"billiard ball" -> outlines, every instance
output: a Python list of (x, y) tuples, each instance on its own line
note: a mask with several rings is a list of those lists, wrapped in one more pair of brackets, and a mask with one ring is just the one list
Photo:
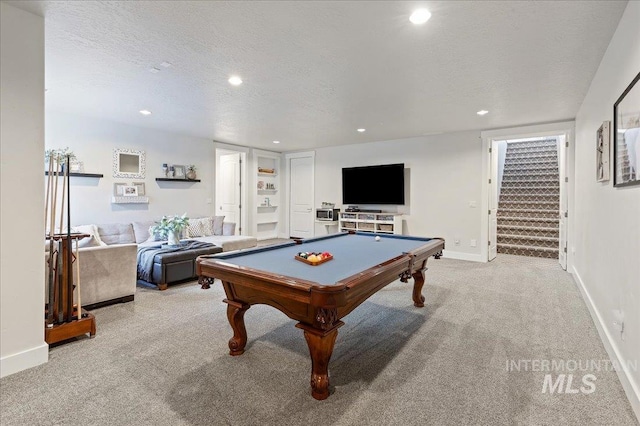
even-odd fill
[(375, 239), (375, 241), (380, 241), (381, 240), (380, 236), (376, 236)]

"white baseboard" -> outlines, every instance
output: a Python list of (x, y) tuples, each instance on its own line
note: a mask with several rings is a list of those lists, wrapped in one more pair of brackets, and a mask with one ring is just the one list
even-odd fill
[(574, 265), (572, 275), (577, 286), (578, 287), (587, 306), (606, 351), (612, 361), (622, 368), (616, 370), (617, 374), (627, 397), (638, 420), (640, 421), (640, 389), (638, 384), (634, 382), (629, 370), (629, 366), (619, 352), (618, 348), (609, 332), (599, 311), (594, 304), (592, 299), (581, 278)]
[(44, 363), (48, 362), (49, 346), (45, 342), (42, 345), (14, 354), (0, 358), (0, 378), (31, 368)]
[(445, 249), (443, 252), (443, 257), (449, 259), (463, 260), (468, 261), (479, 262), (483, 262), (481, 254), (473, 254), (461, 252), (450, 251)]

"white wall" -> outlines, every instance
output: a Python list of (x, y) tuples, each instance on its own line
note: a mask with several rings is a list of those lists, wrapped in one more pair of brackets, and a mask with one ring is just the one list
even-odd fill
[[(640, 364), (640, 185), (626, 188), (613, 188), (613, 179), (604, 183), (596, 183), (596, 132), (604, 120), (613, 120), (613, 104), (640, 70), (640, 2), (629, 2), (624, 14), (599, 67), (576, 118), (575, 177), (575, 217), (573, 237), (570, 246), (572, 252), (575, 277), (584, 293), (602, 337), (613, 359), (617, 358), (623, 362), (635, 360)], [(638, 417), (640, 418), (640, 370), (628, 369), (619, 375)], [(614, 327), (614, 310), (623, 310), (625, 330), (623, 336)]]
[[(315, 206), (319, 207), (322, 201), (335, 202), (337, 207), (342, 206), (341, 181), (341, 168), (396, 163), (405, 163), (405, 169), (410, 169), (409, 178), (405, 183), (409, 190), (405, 206), (370, 206), (387, 211), (396, 211), (404, 213), (404, 234), (429, 237), (444, 237), (446, 241), (446, 256), (480, 261), (482, 156), (482, 145), (479, 132), (462, 132), (397, 140), (323, 148), (315, 150)], [(316, 235), (326, 234), (323, 224), (316, 224)], [(470, 247), (470, 239), (477, 239), (477, 247)], [(477, 208), (469, 207), (469, 201), (475, 201)], [(456, 239), (460, 240), (460, 246), (453, 244)]]
[[(56, 112), (46, 111), (46, 148), (63, 148), (68, 146), (84, 164), (84, 170), (88, 173), (101, 173), (105, 176), (100, 179), (71, 177), (71, 224), (112, 223), (159, 219), (161, 216), (187, 213), (189, 217), (209, 216), (213, 214), (215, 152), (213, 141), (107, 121), (99, 119)], [(114, 178), (112, 170), (113, 150), (117, 148), (143, 150), (146, 154), (146, 179), (136, 179)], [(111, 204), (114, 182), (145, 182), (146, 194), (149, 198), (149, 204)], [(197, 167), (197, 177), (202, 183), (167, 182), (156, 182), (155, 177), (162, 177), (162, 163), (186, 165), (193, 164)], [(43, 159), (40, 170), (44, 169)]]
[(0, 377), (46, 362), (48, 358), (48, 347), (44, 341), (44, 264), (43, 260), (44, 218), (43, 159), (44, 142), (44, 18), (17, 9), (4, 3), (0, 3), (0, 202)]

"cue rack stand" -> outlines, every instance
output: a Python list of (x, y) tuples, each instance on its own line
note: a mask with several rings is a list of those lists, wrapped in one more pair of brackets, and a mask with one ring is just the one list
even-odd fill
[[(96, 333), (96, 324), (94, 315), (82, 309), (80, 292), (79, 247), (79, 242), (82, 238), (91, 237), (87, 234), (71, 232), (69, 171), (70, 157), (62, 158), (51, 155), (49, 159), (49, 166), (46, 193), (45, 214), (45, 227), (48, 231), (46, 238), (49, 249), (46, 280), (48, 284), (47, 302), (45, 306), (45, 340), (49, 345), (89, 333), (92, 338)], [(61, 177), (62, 185), (60, 211), (57, 211), (59, 177)], [(77, 303), (74, 305), (74, 289), (77, 289)], [(66, 232), (63, 227), (66, 207)], [(59, 217), (59, 225), (56, 233), (56, 221)]]

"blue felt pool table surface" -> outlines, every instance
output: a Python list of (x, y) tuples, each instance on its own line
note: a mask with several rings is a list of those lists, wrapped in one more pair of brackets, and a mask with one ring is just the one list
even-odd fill
[[(305, 240), (302, 244), (288, 243), (272, 247), (267, 247), (227, 254), (221, 254), (213, 257), (224, 262), (267, 272), (276, 275), (292, 277), (314, 282), (323, 285), (333, 285), (342, 280), (403, 254), (414, 250), (428, 243), (433, 239), (393, 235), (377, 234), (354, 234), (340, 233), (328, 237)], [(333, 255), (333, 259), (324, 263), (313, 266), (295, 259), (295, 255), (300, 252), (329, 252)], [(381, 237), (379, 241), (374, 240), (376, 235)]]

